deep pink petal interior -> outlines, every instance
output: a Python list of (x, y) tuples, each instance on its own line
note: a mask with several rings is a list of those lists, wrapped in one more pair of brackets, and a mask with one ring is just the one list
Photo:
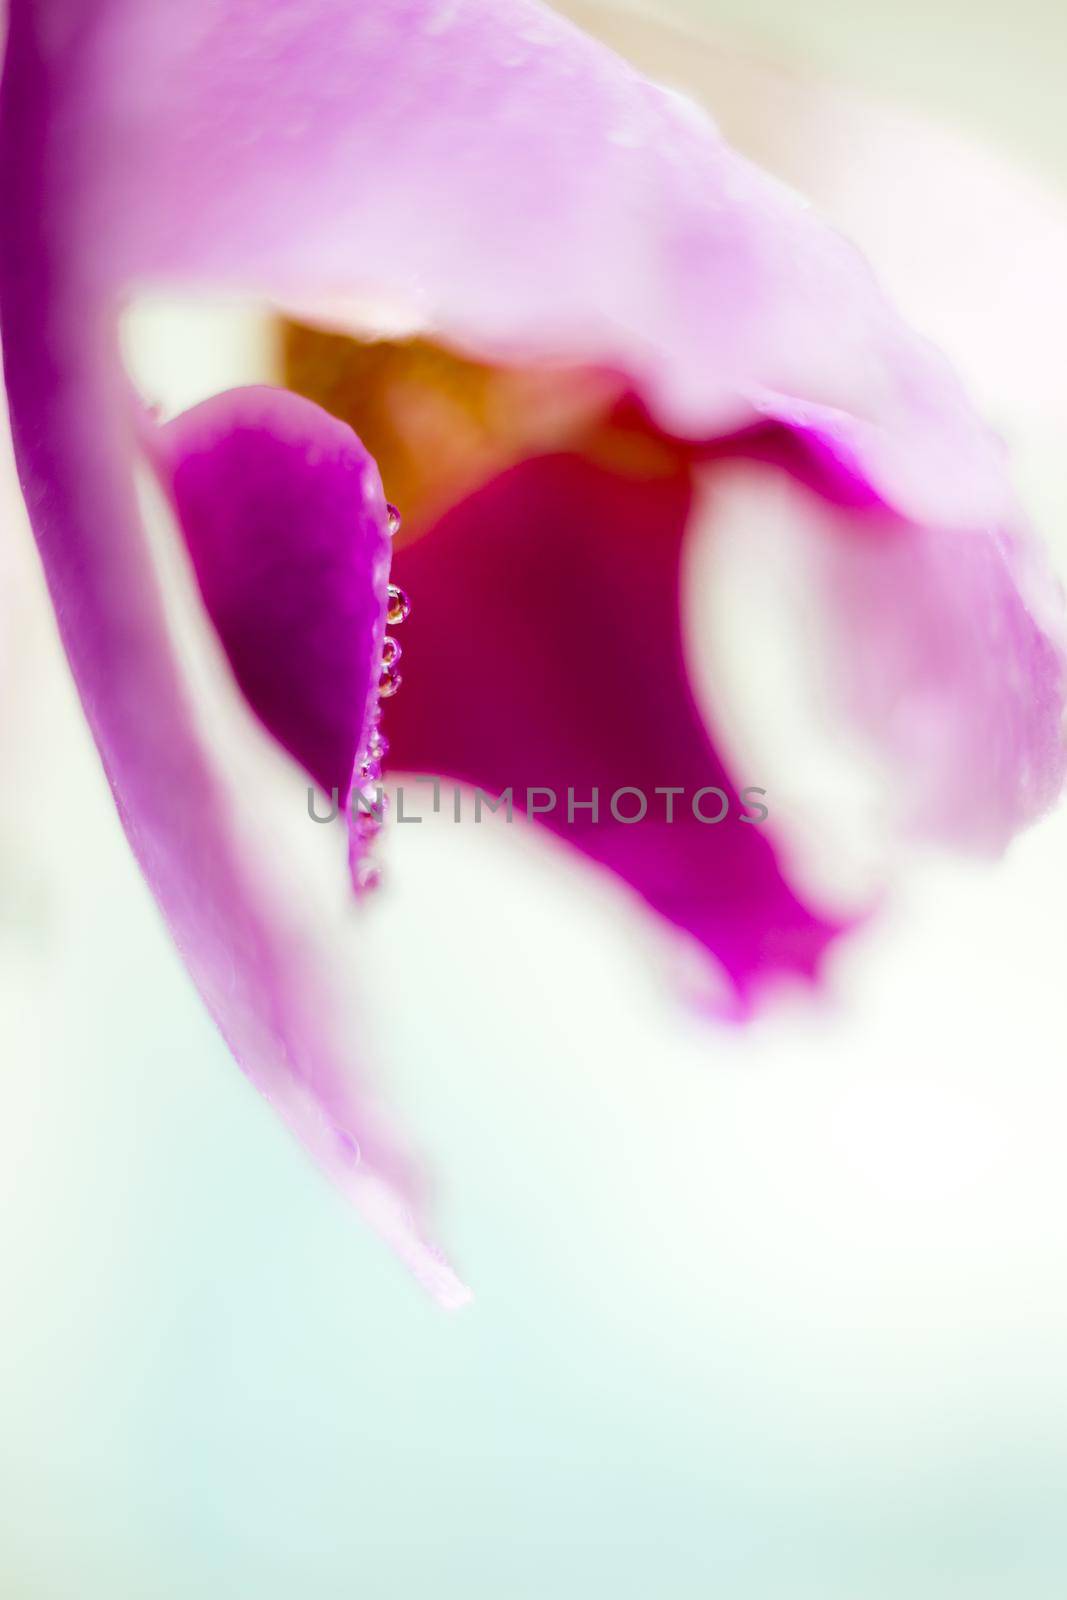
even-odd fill
[[(400, 768), (459, 779), (498, 795), (510, 787), (519, 807), (528, 787), (551, 789), (558, 803), (538, 819), (594, 862), (614, 872), (666, 920), (701, 942), (722, 964), (743, 996), (762, 975), (785, 969), (812, 975), (836, 928), (802, 906), (784, 879), (763, 826), (739, 820), (744, 807), (702, 720), (690, 687), (679, 616), (679, 565), (690, 500), (688, 472), (646, 479), (626, 478), (579, 456), (559, 455), (527, 461), (497, 478), (445, 516), (429, 534), (396, 555), (395, 571), (417, 607), (406, 645), (404, 691), (389, 706), (391, 761)], [(638, 788), (650, 803), (644, 820), (630, 824), (614, 820), (610, 797), (624, 787)], [(702, 788), (721, 788), (729, 798), (729, 813), (719, 824), (697, 820), (691, 798)], [(599, 790), (599, 820), (583, 807), (568, 821), (567, 794), (586, 802)], [(661, 787), (681, 788), (669, 824)], [(633, 816), (641, 803), (633, 795), (619, 799), (619, 811)], [(709, 795), (699, 804), (714, 819), (723, 802)]]

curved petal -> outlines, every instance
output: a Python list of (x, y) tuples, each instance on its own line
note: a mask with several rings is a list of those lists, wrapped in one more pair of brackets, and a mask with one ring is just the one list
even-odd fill
[(203, 598), (244, 694), (269, 731), (325, 791), (347, 808), (354, 766), (366, 743), (380, 669), (390, 554), (386, 509), (377, 468), (349, 428), (310, 402), (277, 388), (247, 388), (215, 396), (163, 427), (154, 454), (174, 501)]
[(799, 903), (779, 871), (766, 831), (757, 823), (709, 738), (691, 694), (679, 620), (679, 562), (691, 496), (685, 466), (660, 476), (624, 477), (577, 455), (534, 459), (506, 472), (448, 513), (428, 535), (397, 553), (395, 570), (416, 601), (418, 623), (407, 646), (405, 690), (389, 711), (391, 759), (406, 769), (463, 780), (497, 796), (510, 789), (520, 809), (529, 788), (550, 792), (532, 797), (538, 820), (593, 861), (617, 874), (670, 923), (699, 941), (722, 964), (743, 1004), (759, 981), (780, 970), (814, 976), (822, 952), (838, 929)]
[(103, 284), (209, 281), (346, 310), (388, 304), (461, 345), (494, 357), (566, 359), (625, 372), (666, 429), (701, 438), (769, 415), (816, 435), (910, 519), (963, 526), (1005, 520), (1013, 506), (999, 447), (973, 413), (946, 362), (896, 318), (855, 249), (810, 213), (800, 198), (735, 155), (695, 104), (645, 81), (615, 55), (535, 0), (408, 0), (387, 6), (352, 6), (348, 0), (269, 0), (252, 12), (239, 0), (103, 0), (73, 28), (65, 0), (47, 0), (32, 8), (65, 113), (52, 150), (77, 218), (77, 249)]
[[(13, 14), (0, 120), (5, 226), (0, 244), (0, 313), (12, 429), (18, 468), (65, 646), (130, 842), (193, 977), (239, 1063), (320, 1164), (440, 1300), (458, 1305), (467, 1292), (419, 1231), (407, 1208), (416, 1196), (412, 1173), (361, 1081), (363, 1065), (340, 1026), (341, 1000), (322, 955), (323, 933), (279, 887), (267, 860), (250, 858), (216, 762), (210, 759), (180, 682), (134, 492), (135, 416), (118, 357), (112, 309), (78, 281), (53, 180), (45, 177), (49, 143), (62, 129), (24, 6)], [(72, 13), (43, 6), (33, 17), (59, 27)]]

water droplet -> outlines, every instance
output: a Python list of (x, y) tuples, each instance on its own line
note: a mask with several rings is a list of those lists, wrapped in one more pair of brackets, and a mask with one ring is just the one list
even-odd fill
[[(358, 1141), (344, 1128), (336, 1127), (335, 1131), (339, 1148), (344, 1158), (353, 1166), (359, 1165), (361, 1161), (361, 1151)], [(364, 884), (360, 882), (360, 872), (357, 868), (357, 883), (359, 887), (373, 887), (373, 884)]]
[(384, 668), (392, 665), (399, 660), (402, 654), (402, 650), (397, 640), (388, 635), (383, 639), (382, 662)]
[(388, 798), (384, 793), (380, 781), (368, 779), (360, 782), (352, 796), (351, 811), (353, 821), (359, 828), (373, 832), (379, 828), (388, 805)]
[(399, 531), (402, 523), (400, 512), (394, 505), (388, 502), (386, 506), (387, 518), (387, 530), (390, 537), (395, 537)]
[(385, 699), (395, 695), (402, 683), (401, 675), (390, 667), (386, 667), (379, 678), (378, 689), (379, 697)]
[(408, 619), (411, 613), (411, 603), (406, 593), (396, 585), (390, 584), (388, 590), (387, 622), (391, 625), (399, 625)]

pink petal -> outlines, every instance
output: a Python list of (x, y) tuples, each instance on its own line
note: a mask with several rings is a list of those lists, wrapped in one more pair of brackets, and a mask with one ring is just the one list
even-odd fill
[(159, 437), (158, 460), (172, 493), (208, 614), (220, 636), (242, 691), (267, 728), (327, 793), (347, 807), (353, 771), (376, 699), (391, 548), (379, 472), (350, 429), (311, 403), (280, 389), (250, 388), (215, 396), (167, 425)]
[[(765, 827), (742, 819), (741, 783), (725, 771), (692, 698), (679, 621), (679, 562), (690, 502), (688, 473), (644, 480), (622, 477), (577, 456), (553, 456), (527, 462), (500, 476), (445, 516), (433, 530), (397, 555), (396, 573), (415, 601), (416, 615), (406, 647), (404, 692), (389, 704), (391, 760), (417, 773), (457, 778), (496, 796), (510, 788), (521, 810), (528, 787), (552, 790), (557, 803), (538, 820), (593, 861), (617, 874), (666, 920), (698, 941), (721, 963), (744, 1001), (759, 980), (782, 970), (814, 976), (821, 953), (838, 929), (799, 903), (779, 871)], [(648, 804), (645, 820), (627, 824), (612, 817), (611, 797), (625, 787), (639, 790)], [(723, 790), (730, 810), (720, 823), (698, 821), (691, 801), (705, 787)], [(598, 819), (581, 803), (568, 818), (568, 789), (576, 802), (588, 802), (595, 788), (599, 795)], [(629, 817), (640, 811), (640, 796), (621, 795), (617, 809)], [(698, 803), (710, 819), (722, 812), (722, 799), (708, 794)], [(669, 824), (662, 785), (680, 788)]]
[[(47, 39), (52, 91), (65, 106), (58, 180), (76, 199), (76, 249), (108, 288), (154, 281), (223, 284), (345, 310), (387, 304), (483, 355), (580, 361), (625, 372), (668, 430), (702, 438), (768, 415), (814, 433), (913, 520), (968, 525), (1004, 519), (1013, 504), (1000, 452), (941, 356), (897, 319), (856, 250), (811, 214), (800, 198), (734, 154), (695, 105), (640, 78), (626, 63), (534, 0), (405, 0), (383, 7), (345, 0), (266, 0), (253, 11), (236, 0), (109, 0), (76, 32)], [(35, 9), (41, 27), (54, 6)]]

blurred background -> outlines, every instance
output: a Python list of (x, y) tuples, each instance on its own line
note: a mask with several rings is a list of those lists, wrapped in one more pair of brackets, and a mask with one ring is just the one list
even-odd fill
[[(4, 1114), (0, 1119), (0, 1594), (7, 1600), (304, 1600), (645, 1600), (900, 1600), (1059, 1600), (1067, 1590), (1067, 1289), (1067, 985), (1067, 818), (1054, 817), (1017, 842), (999, 868), (911, 861), (881, 919), (842, 951), (825, 1008), (787, 992), (747, 1031), (710, 1028), (681, 1003), (629, 906), (521, 830), (410, 829), (389, 839), (389, 886), (361, 974), (389, 1019), (380, 1079), (434, 1179), (438, 1228), (477, 1299), (457, 1317), (438, 1312), (347, 1210), (236, 1071), (193, 994), (128, 854), (59, 653), (29, 542), (5, 484), (0, 721), (0, 1012)], [(1025, 494), (1067, 573), (1064, 441), (1067, 12), (1043, 3), (661, 0), (654, 13), (573, 11), (660, 76), (705, 94), (732, 139), (796, 184), (863, 243), (907, 314), (947, 348), (1016, 452)], [(178, 391), (199, 351), (161, 344)]]

